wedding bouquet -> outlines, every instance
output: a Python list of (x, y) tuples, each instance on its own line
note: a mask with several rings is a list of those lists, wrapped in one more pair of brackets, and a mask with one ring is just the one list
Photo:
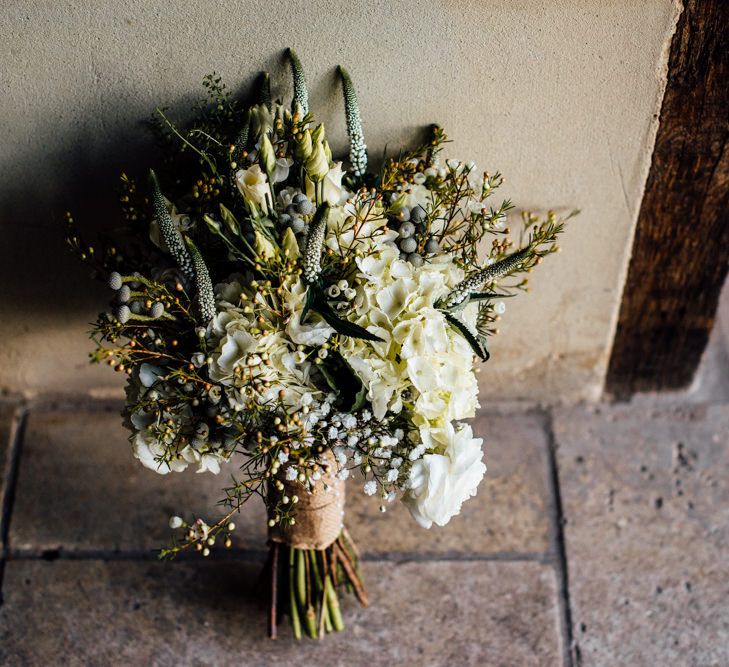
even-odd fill
[(487, 341), (505, 308), (503, 300), (526, 288), (525, 274), (554, 250), (565, 221), (550, 212), (543, 221), (523, 213), (524, 228), (517, 248), (507, 228), (508, 200), (493, 208), (488, 202), (503, 178), (479, 171), (473, 163), (440, 158), (447, 135), (435, 125), (422, 145), (385, 160), (378, 172), (370, 172), (355, 90), (346, 70), (340, 69), (350, 147), (348, 171), (333, 157), (323, 125), (313, 122), (303, 71), (294, 52), (288, 51), (295, 86), (291, 106), (272, 100), (268, 76), (263, 74), (258, 104), (240, 105), (215, 75), (204, 79), (209, 94), (186, 126), (174, 124), (160, 108), (152, 127), (164, 148), (164, 160), (144, 183), (122, 174), (122, 208), (128, 224), (121, 238), (91, 246), (81, 240), (69, 213), (67, 242), (114, 290), (111, 310), (100, 315), (92, 333), (98, 345), (91, 358), (128, 375), (124, 416), (134, 455), (147, 467), (163, 475), (195, 466), (198, 472), (225, 473), (233, 479), (223, 495), (224, 516), (215, 523), (171, 517), (170, 524), (179, 536), (160, 553), (166, 558), (192, 548), (207, 556), (215, 544), (230, 546), (234, 515), (251, 496), (259, 496), (267, 506), (270, 550), (265, 575), (270, 585), (270, 635), (275, 636), (280, 615), (287, 614), (295, 636), (318, 637), (343, 627), (337, 592), (344, 585), (367, 605), (357, 548), (343, 524), (346, 479), (380, 502), (382, 511), (399, 498), (422, 527), (446, 524), (475, 492), (485, 472), (481, 443), (467, 423), (479, 405), (474, 362), (488, 360)]

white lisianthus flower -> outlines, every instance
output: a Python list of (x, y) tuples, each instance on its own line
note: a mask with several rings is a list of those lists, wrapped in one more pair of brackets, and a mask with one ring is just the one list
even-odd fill
[(200, 454), (199, 461), (199, 466), (196, 473), (210, 472), (217, 475), (220, 471), (220, 464), (221, 458), (215, 454), (209, 453)]
[(342, 184), (343, 171), (341, 162), (336, 162), (329, 170), (323, 181), (323, 197), (331, 206), (335, 206), (341, 203), (343, 191)]
[(284, 157), (276, 159), (276, 166), (272, 178), (274, 184), (285, 181), (289, 175), (290, 168), (293, 164), (293, 160), (289, 158)]
[(258, 164), (254, 164), (251, 168), (238, 170), (235, 175), (237, 187), (242, 196), (247, 202), (260, 208), (264, 214), (268, 214), (268, 207), (267, 198), (271, 198), (271, 192), (266, 175)]
[(432, 208), (433, 198), (431, 191), (426, 188), (425, 185), (416, 183), (414, 184), (409, 184), (407, 190), (403, 196), (403, 205), (409, 208), (413, 208), (416, 206), (420, 206), (424, 209)]
[(473, 437), (471, 426), (463, 424), (457, 430), (448, 422), (444, 428), (420, 429), (424, 444), (430, 452), (414, 463), (411, 469), (407, 492), (402, 498), (416, 522), (425, 528), (430, 528), (433, 523), (442, 526), (459, 513), (463, 502), (476, 494), (477, 487), (486, 472), (486, 467), (482, 461), (483, 454), (481, 449), (482, 439)]
[[(324, 176), (322, 181), (323, 185), (323, 198), (330, 206), (335, 207), (341, 205), (347, 196), (347, 192), (342, 185), (343, 171), (342, 162), (337, 162), (332, 165)], [(313, 200), (315, 196), (315, 184), (311, 180), (307, 180), (306, 185), (306, 193), (309, 198)]]

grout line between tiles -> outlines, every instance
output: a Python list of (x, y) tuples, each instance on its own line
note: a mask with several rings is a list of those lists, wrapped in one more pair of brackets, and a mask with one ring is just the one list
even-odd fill
[(16, 411), (10, 433), (10, 444), (5, 473), (4, 495), (0, 500), (0, 524), (2, 528), (0, 539), (2, 546), (2, 553), (0, 553), (0, 606), (4, 598), (2, 597), (5, 564), (8, 558), (9, 550), (8, 540), (10, 523), (12, 518), (21, 452), (28, 412), (25, 407), (19, 406)]
[(560, 624), (564, 648), (563, 662), (565, 667), (580, 667), (579, 653), (574, 642), (574, 635), (569, 588), (568, 563), (564, 531), (564, 517), (556, 449), (557, 444), (554, 432), (552, 411), (545, 411), (545, 425), (548, 447), (548, 458), (550, 489), (552, 497), (552, 522), (554, 549), (557, 556), (554, 562), (558, 584), (558, 600), (560, 612)]
[[(534, 562), (547, 565), (554, 564), (556, 556), (550, 553), (536, 552), (499, 552), (478, 554), (466, 553), (446, 553), (409, 552), (365, 553), (361, 559), (365, 562), (392, 562), (396, 563), (415, 562)], [(51, 562), (61, 560), (141, 561), (158, 561), (157, 551), (148, 550), (116, 550), (93, 549), (77, 550), (49, 549), (45, 550), (29, 549), (10, 549), (7, 554), (8, 561), (42, 560)], [(268, 551), (255, 549), (228, 549), (214, 552), (205, 561), (222, 562), (220, 561), (264, 562)], [(204, 562), (197, 554), (181, 555), (176, 560), (180, 562)]]

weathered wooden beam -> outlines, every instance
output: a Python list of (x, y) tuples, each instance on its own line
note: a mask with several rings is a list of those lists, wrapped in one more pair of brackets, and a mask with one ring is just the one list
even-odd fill
[(667, 83), (652, 161), (640, 212), (606, 383), (606, 391), (619, 399), (639, 391), (683, 388), (691, 382), (712, 328), (720, 292), (729, 265), (729, 4), (726, 0), (686, 0), (671, 46)]

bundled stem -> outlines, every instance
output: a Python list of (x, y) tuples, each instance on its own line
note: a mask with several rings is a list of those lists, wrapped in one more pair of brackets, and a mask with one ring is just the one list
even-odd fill
[[(277, 635), (277, 623), (282, 615), (288, 615), (294, 637), (299, 640), (304, 634), (313, 639), (321, 639), (330, 632), (343, 630), (344, 626), (337, 588), (343, 586), (352, 591), (363, 606), (369, 606), (359, 566), (359, 558), (350, 536), (343, 530), (333, 544), (323, 550), (301, 549), (272, 541), (267, 568), (271, 568), (266, 577), (270, 583), (269, 636), (275, 639)], [(279, 567), (279, 563), (288, 561), (288, 569)]]

